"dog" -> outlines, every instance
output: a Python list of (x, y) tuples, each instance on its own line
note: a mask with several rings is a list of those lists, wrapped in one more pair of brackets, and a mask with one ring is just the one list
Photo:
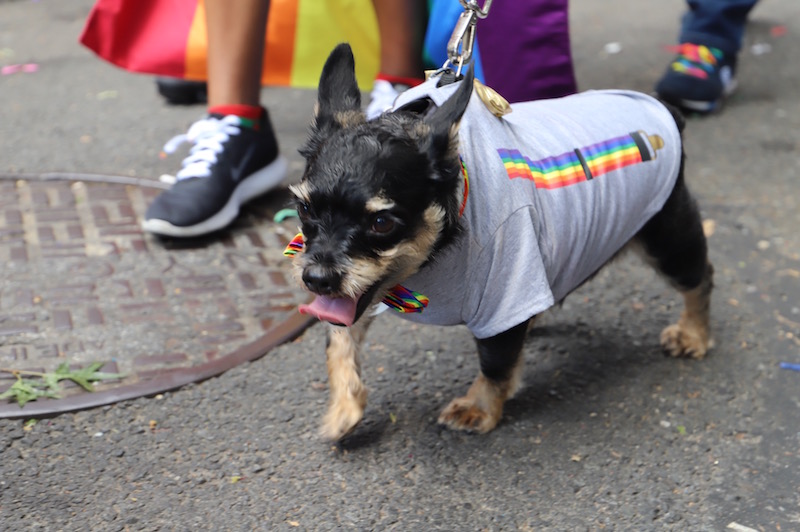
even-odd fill
[(671, 356), (702, 358), (710, 347), (709, 313), (713, 274), (698, 208), (683, 179), (682, 119), (677, 111), (647, 95), (628, 91), (591, 91), (559, 99), (510, 105), (509, 115), (492, 103), (496, 96), (475, 96), (471, 68), (460, 82), (444, 84), (446, 73), (400, 95), (393, 110), (366, 122), (354, 73), (354, 58), (347, 43), (334, 48), (323, 69), (309, 139), (300, 152), (307, 162), (301, 182), (291, 187), (303, 231), (293, 243), (295, 277), (315, 298), (299, 310), (331, 323), (326, 350), (331, 402), (320, 429), (323, 436), (336, 441), (350, 433), (363, 417), (368, 394), (361, 378), (359, 349), (376, 310), (388, 306), (411, 320), (441, 325), (466, 324), (476, 338), (480, 370), (466, 394), (446, 406), (437, 420), (452, 429), (484, 433), (494, 429), (502, 417), (503, 405), (520, 387), (522, 368), (520, 355), (528, 327), (536, 316), (563, 299), (624, 249), (633, 248), (683, 295), (684, 308), (678, 321), (661, 332), (661, 345)]

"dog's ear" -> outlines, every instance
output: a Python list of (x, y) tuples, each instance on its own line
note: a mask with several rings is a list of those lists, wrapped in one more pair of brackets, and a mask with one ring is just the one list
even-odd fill
[(335, 48), (328, 58), (323, 68), (320, 79), (314, 126), (317, 132), (324, 132), (332, 128), (337, 129), (365, 121), (361, 109), (361, 94), (355, 76), (355, 66), (354, 57), (350, 46), (346, 43), (341, 43)]
[(457, 138), (458, 124), (466, 109), (473, 91), (474, 81), (474, 70), (471, 65), (463, 77), (461, 84), (454, 94), (424, 120), (430, 129), (431, 148), (441, 154), (449, 152), (454, 147), (454, 142)]

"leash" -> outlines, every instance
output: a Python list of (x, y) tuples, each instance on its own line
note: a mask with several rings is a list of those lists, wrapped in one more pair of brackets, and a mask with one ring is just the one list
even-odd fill
[[(475, 44), (476, 26), (478, 20), (487, 18), (493, 0), (484, 0), (483, 6), (478, 5), (478, 0), (459, 0), (464, 9), (455, 26), (447, 45), (447, 58), (440, 69), (426, 72), (426, 79), (439, 76), (438, 88), (462, 79), (462, 69), (472, 60), (473, 49)], [(510, 104), (497, 92), (476, 79), (474, 83), (477, 94), (493, 115), (500, 117), (511, 112)], [(455, 72), (450, 66), (456, 67)]]
[[(440, 86), (456, 81), (462, 77), (462, 70), (472, 59), (476, 30), (477, 20), (487, 18), (493, 0), (484, 0), (483, 6), (479, 5), (477, 0), (458, 0), (464, 8), (464, 12), (459, 17), (447, 45), (447, 58), (441, 68), (433, 72), (428, 76), (442, 75)], [(456, 71), (452, 70), (451, 65), (455, 67)]]

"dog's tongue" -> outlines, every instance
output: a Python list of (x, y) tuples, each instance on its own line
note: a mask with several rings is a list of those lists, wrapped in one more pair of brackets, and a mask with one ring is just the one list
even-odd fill
[(354, 323), (357, 303), (357, 299), (351, 298), (332, 298), (324, 296), (316, 296), (314, 300), (309, 304), (305, 304), (299, 305), (298, 309), (301, 314), (305, 314), (313, 316), (320, 320), (329, 322), (335, 324), (341, 324), (349, 327)]

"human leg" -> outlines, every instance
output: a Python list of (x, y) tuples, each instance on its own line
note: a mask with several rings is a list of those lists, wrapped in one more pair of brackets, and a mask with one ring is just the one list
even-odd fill
[(740, 50), (748, 16), (758, 0), (687, 0), (689, 10), (683, 15), (679, 43), (690, 43), (699, 44), (720, 49), (725, 54), (736, 55)]
[(189, 237), (202, 235), (224, 228), (235, 219), (242, 204), (278, 185), (286, 173), (287, 162), (278, 155), (277, 144), (267, 111), (260, 106), (260, 94), (264, 39), (269, 4), (268, 0), (205, 0), (208, 35), (208, 115), (191, 126), (187, 134), (177, 136), (165, 146), (165, 152), (172, 152), (183, 142), (193, 143), (190, 154), (184, 161), (172, 188), (159, 196), (148, 209), (142, 227), (147, 231), (166, 236)]
[(371, 101), (367, 108), (367, 118), (374, 118), (391, 107), (395, 99), (400, 92), (421, 82), (423, 77), (422, 49), (427, 18), (427, 6), (425, 0), (372, 0), (378, 24), (381, 45), (380, 68), (371, 96)]
[(260, 84), (264, 47), (264, 42), (269, 4), (268, 0), (237, 0), (233, 2), (226, 0), (205, 0), (208, 40), (208, 55), (207, 59), (209, 88), (209, 106), (236, 104), (258, 106), (260, 101)]

